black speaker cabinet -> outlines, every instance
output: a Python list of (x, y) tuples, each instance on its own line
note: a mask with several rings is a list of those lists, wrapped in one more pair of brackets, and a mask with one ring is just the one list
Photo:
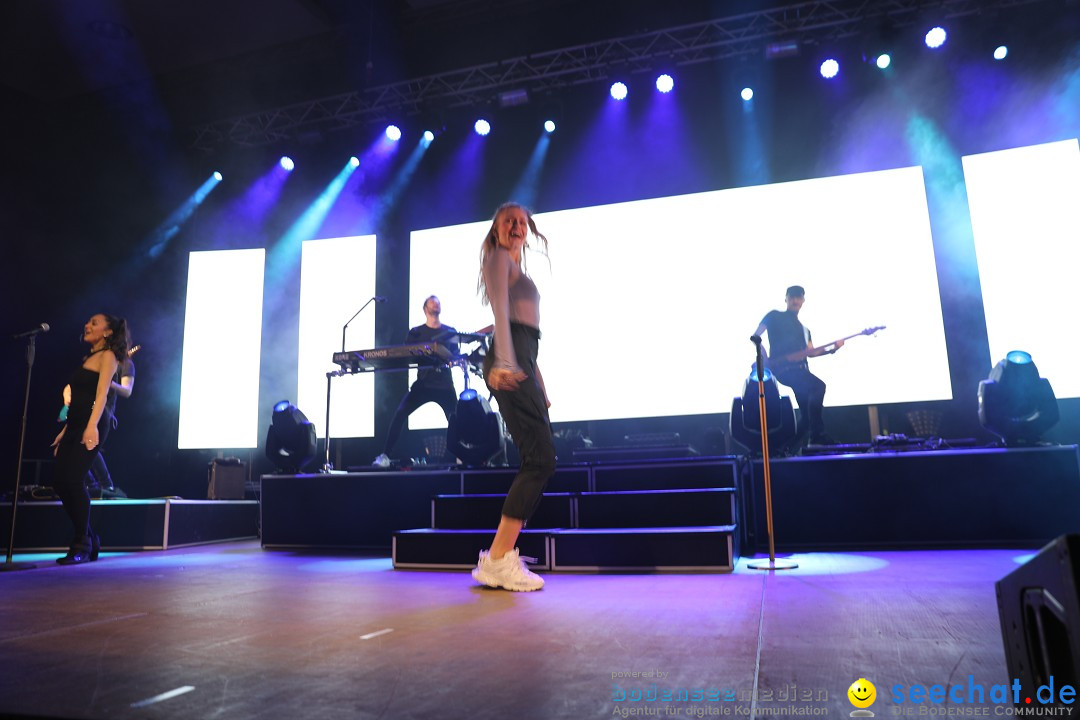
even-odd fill
[(1065, 685), (1077, 689), (1077, 670), (1080, 665), (1080, 602), (1078, 598), (1078, 581), (1080, 577), (1080, 534), (1061, 535), (1046, 546), (1032, 559), (996, 583), (996, 591), (1004, 644), (1010, 679), (1019, 679), (1022, 688), (1020, 703), (1025, 704), (1024, 698), (1030, 697), (1032, 705), (1039, 703), (1045, 706), (1068, 707), (1075, 701), (1075, 696), (1067, 703), (1062, 703), (1061, 690)]
[(237, 458), (216, 458), (209, 463), (208, 499), (215, 500), (242, 500), (245, 495), (246, 465)]

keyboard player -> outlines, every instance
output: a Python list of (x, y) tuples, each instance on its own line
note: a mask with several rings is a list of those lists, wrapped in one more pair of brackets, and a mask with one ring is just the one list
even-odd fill
[[(435, 402), (441, 407), (448, 421), (456, 409), (457, 395), (453, 382), (450, 368), (446, 366), (436, 366), (429, 368), (420, 368), (417, 378), (399, 404), (390, 423), (382, 453), (373, 462), (374, 466), (388, 468), (391, 464), (390, 455), (399, 438), (407, 418), (416, 410), (426, 403)], [(440, 323), (441, 305), (439, 298), (433, 295), (424, 300), (423, 307), (425, 323), (410, 329), (405, 340), (406, 344), (438, 342), (446, 346), (455, 356), (459, 353), (456, 328)]]

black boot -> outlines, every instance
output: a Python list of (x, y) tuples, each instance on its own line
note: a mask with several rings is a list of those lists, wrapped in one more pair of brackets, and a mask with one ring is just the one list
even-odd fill
[(56, 560), (57, 564), (66, 565), (80, 564), (87, 563), (96, 558), (95, 554), (92, 558), (92, 541), (89, 535), (72, 543), (69, 549), (68, 554)]
[(91, 530), (91, 547), (89, 557), (90, 561), (94, 561), (98, 560), (101, 545), (99, 536)]

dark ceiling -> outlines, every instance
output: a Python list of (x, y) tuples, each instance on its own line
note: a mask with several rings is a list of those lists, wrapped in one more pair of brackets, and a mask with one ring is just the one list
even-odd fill
[(9, 0), (0, 6), (0, 85), (11, 95), (44, 110), (77, 107), (95, 96), (126, 93), (150, 84), (177, 121), (203, 120), (308, 99), (322, 93), (343, 92), (442, 71), (654, 29), (663, 28), (778, 3), (695, 0), (660, 2), (650, 0), (153, 0)]

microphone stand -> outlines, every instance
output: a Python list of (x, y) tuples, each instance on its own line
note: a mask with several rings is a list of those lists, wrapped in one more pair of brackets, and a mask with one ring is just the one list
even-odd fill
[(19, 445), (18, 462), (12, 504), (10, 532), (5, 563), (0, 566), (0, 571), (10, 571), (36, 568), (36, 564), (21, 562), (12, 562), (16, 522), (16, 515), (21, 476), (27, 419), (32, 369), (35, 357), (36, 347), (36, 333), (27, 336), (28, 343), (26, 352), (27, 366), (27, 374)]
[[(344, 373), (343, 371), (330, 371), (326, 372), (327, 384), (326, 411), (324, 429), (325, 433), (324, 442), (325, 462), (319, 472), (327, 474), (334, 472), (333, 465), (330, 461), (330, 407), (332, 379)], [(368, 305), (377, 300), (379, 296), (373, 296), (343, 325), (341, 352), (346, 352), (346, 332), (349, 325)]]
[(345, 323), (342, 329), (342, 343), (341, 352), (345, 352), (346, 348), (345, 344), (346, 340), (346, 330), (349, 325), (368, 305), (377, 300), (377, 296), (371, 298)]
[(789, 560), (777, 560), (775, 555), (770, 464), (764, 383), (764, 362), (760, 336), (755, 335), (750, 338), (756, 347), (756, 371), (759, 393), (759, 413), (762, 443), (763, 466), (767, 529), (769, 550), (769, 559), (767, 563), (763, 560), (758, 560), (748, 563), (747, 567), (751, 569), (773, 570), (792, 569), (799, 567), (796, 562)]

